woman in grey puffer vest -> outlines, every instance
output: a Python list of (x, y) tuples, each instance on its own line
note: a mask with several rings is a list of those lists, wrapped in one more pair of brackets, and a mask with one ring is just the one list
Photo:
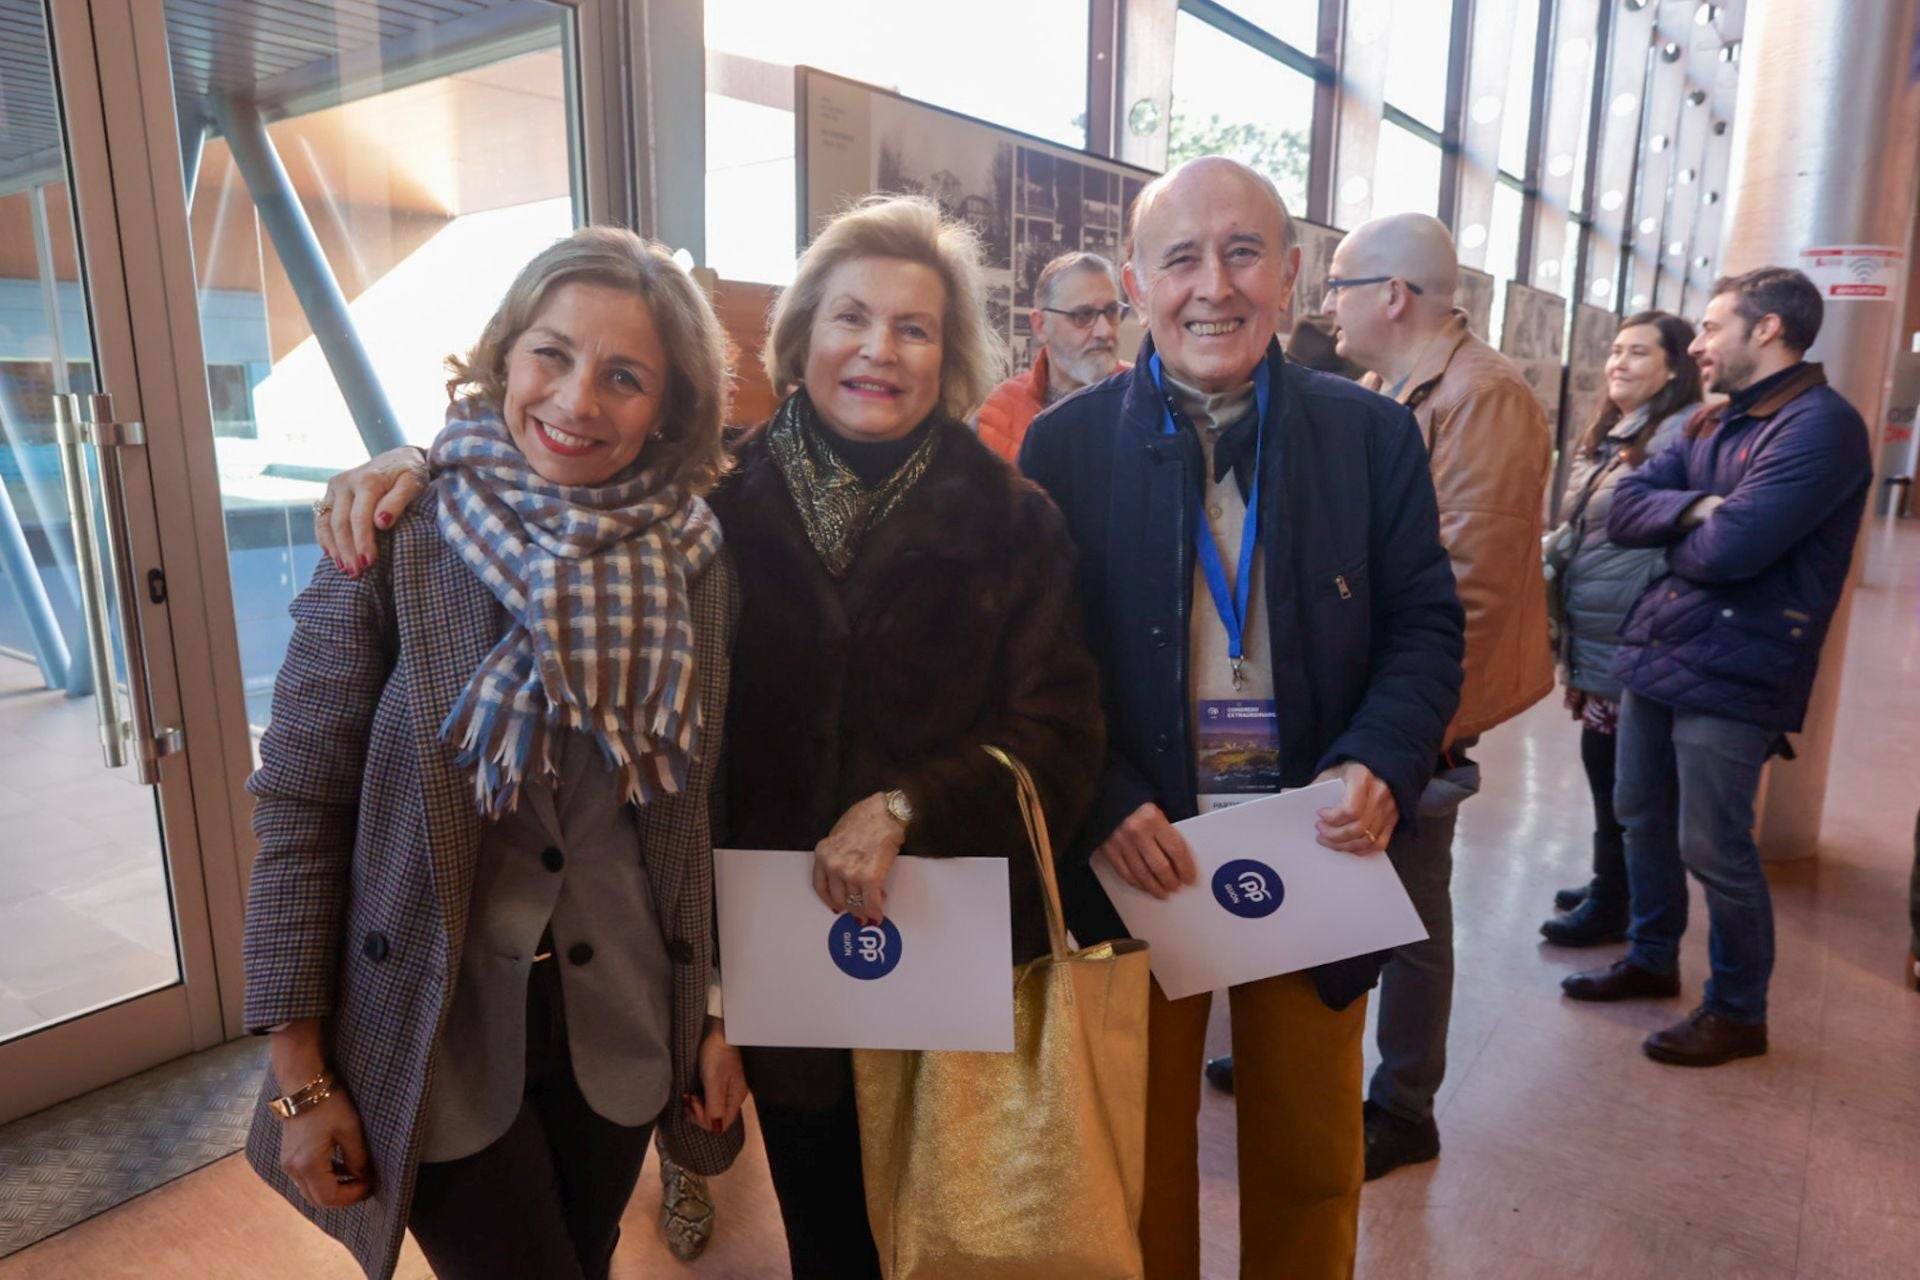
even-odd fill
[(1559, 946), (1593, 946), (1623, 937), (1630, 918), (1622, 829), (1613, 812), (1616, 733), (1621, 685), (1609, 674), (1624, 618), (1641, 593), (1666, 570), (1663, 550), (1619, 548), (1606, 537), (1607, 518), (1618, 479), (1679, 437), (1701, 401), (1701, 375), (1687, 352), (1695, 334), (1686, 320), (1654, 310), (1632, 315), (1619, 328), (1605, 368), (1609, 399), (1577, 445), (1564, 498), (1565, 523), (1546, 538), (1552, 630), (1568, 708), (1582, 725), (1581, 753), (1594, 802), (1593, 877), (1588, 887), (1558, 892), (1555, 904), (1568, 913), (1544, 922), (1540, 933)]

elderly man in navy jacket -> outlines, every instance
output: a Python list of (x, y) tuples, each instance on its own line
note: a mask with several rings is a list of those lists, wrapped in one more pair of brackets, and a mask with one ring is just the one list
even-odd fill
[(1723, 408), (1696, 417), (1686, 436), (1619, 483), (1607, 530), (1619, 546), (1666, 547), (1671, 573), (1651, 586), (1628, 615), (1613, 672), (1626, 685), (1619, 728), (1616, 809), (1625, 830), (1632, 913), (1629, 955), (1608, 969), (1569, 976), (1562, 985), (1569, 996), (1590, 1001), (1678, 995), (1678, 947), (1687, 919), (1687, 870), (1703, 882), (1709, 907), (1711, 972), (1701, 1004), (1686, 1019), (1646, 1038), (1646, 1055), (1674, 1065), (1710, 1066), (1767, 1052), (1767, 991), (1775, 953), (1770, 895), (1751, 830), (1762, 767), (1783, 736), (1802, 725), (1826, 633), (1845, 586), (1872, 471), (1864, 419), (1803, 356), (1819, 332), (1823, 303), (1818, 289), (1797, 270), (1765, 268), (1718, 282), (1692, 349), (1711, 390), (1731, 397)]
[[(1126, 285), (1150, 332), (1135, 367), (1064, 399), (1035, 419), (1019, 463), (1061, 506), (1076, 541), (1089, 640), (1102, 666), (1112, 745), (1082, 846), (1129, 884), (1160, 897), (1194, 891), (1195, 863), (1173, 820), (1327, 777), (1345, 782), (1344, 799), (1320, 812), (1320, 843), (1362, 857), (1405, 841), (1459, 696), (1464, 628), (1419, 431), (1407, 409), (1343, 380), (1285, 362), (1273, 332), (1300, 263), (1290, 218), (1269, 181), (1229, 159), (1193, 160), (1149, 185), (1132, 210)], [(1230, 990), (1238, 1090), (1242, 1276), (1348, 1276), (1353, 1268), (1363, 1164), (1361, 1086), (1365, 998), (1381, 966), (1375, 954)], [(1188, 1280), (1199, 1275), (1197, 1111), (1210, 996), (1167, 1001), (1155, 986), (1151, 1006), (1147, 1192), (1141, 1231), (1148, 1280)], [(1125, 932), (1085, 862), (1064, 871), (1072, 926), (1083, 943)], [(1218, 770), (1198, 747), (1204, 728), (1227, 717), (1272, 745), (1261, 767)]]

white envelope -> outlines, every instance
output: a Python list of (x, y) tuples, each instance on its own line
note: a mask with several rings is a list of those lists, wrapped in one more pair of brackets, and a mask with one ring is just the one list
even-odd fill
[(812, 852), (714, 850), (725, 1024), (728, 1040), (736, 1045), (1008, 1051), (1014, 1049), (1008, 864), (1005, 858), (899, 858), (890, 872), (885, 924), (863, 928), (849, 916), (836, 917), (812, 892)]
[(1361, 856), (1329, 850), (1315, 843), (1316, 812), (1340, 800), (1345, 783), (1334, 781), (1252, 801), (1174, 824), (1187, 840), (1197, 862), (1198, 882), (1161, 901), (1126, 884), (1098, 857), (1093, 868), (1131, 934), (1151, 944), (1152, 970), (1167, 998), (1177, 999), (1425, 939), (1427, 934), (1385, 853)]

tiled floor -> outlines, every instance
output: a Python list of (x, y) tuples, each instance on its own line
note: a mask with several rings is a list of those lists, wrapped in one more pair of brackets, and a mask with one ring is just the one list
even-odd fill
[[(1371, 1184), (1364, 1196), (1360, 1272), (1370, 1280), (1730, 1277), (1742, 1280), (1907, 1280), (1920, 1270), (1920, 996), (1902, 987), (1907, 878), (1920, 773), (1920, 524), (1871, 533), (1869, 582), (1859, 594), (1820, 858), (1773, 869), (1780, 952), (1768, 1057), (1701, 1073), (1659, 1067), (1638, 1053), (1639, 1038), (1688, 1009), (1706, 968), (1700, 907), (1682, 957), (1688, 1000), (1597, 1007), (1564, 1002), (1555, 984), (1566, 971), (1612, 957), (1545, 948), (1535, 933), (1555, 887), (1582, 878), (1590, 819), (1573, 726), (1553, 705), (1541, 706), (1483, 743), (1487, 789), (1462, 812), (1455, 884), (1460, 970), (1449, 1079), (1439, 1101), (1445, 1151), (1438, 1161)], [(1, 1262), (0, 1280), (258, 1276), (268, 1255), (275, 1275), (350, 1278), (352, 1263), (271, 1196), (238, 1158), (224, 1161)], [(629, 1211), (615, 1277), (699, 1274), (736, 1280), (777, 1280), (787, 1274), (763, 1160), (751, 1144), (739, 1167), (716, 1183), (722, 1227), (710, 1255), (690, 1269), (667, 1258), (650, 1224), (659, 1190), (649, 1174)], [(1239, 1251), (1231, 1100), (1209, 1094), (1202, 1115), (1207, 1277), (1232, 1277)], [(410, 1250), (399, 1274), (413, 1280), (428, 1273)], [(1225, 1046), (1224, 1000), (1212, 1036)]]
[(106, 770), (102, 761), (93, 701), (45, 690), (34, 665), (0, 655), (0, 1041), (177, 980), (173, 918), (151, 789), (138, 785), (131, 769)]

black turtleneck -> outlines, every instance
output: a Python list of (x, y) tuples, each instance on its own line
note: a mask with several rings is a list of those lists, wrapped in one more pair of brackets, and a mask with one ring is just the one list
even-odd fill
[(1730, 395), (1727, 408), (1727, 418), (1744, 415), (1762, 400), (1801, 372), (1805, 366), (1805, 361), (1800, 361)]
[(819, 434), (833, 452), (856, 476), (865, 487), (872, 488), (883, 482), (907, 461), (934, 425), (935, 417), (929, 416), (907, 435), (898, 439), (881, 441), (851, 440), (836, 433), (823, 423), (819, 423)]

